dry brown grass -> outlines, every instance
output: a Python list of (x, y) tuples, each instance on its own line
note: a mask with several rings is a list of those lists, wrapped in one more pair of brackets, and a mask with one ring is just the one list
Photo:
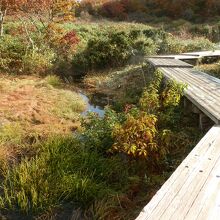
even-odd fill
[(57, 132), (59, 133), (68, 132), (76, 128), (78, 125), (79, 114), (85, 109), (85, 103), (82, 101), (80, 96), (74, 92), (54, 87), (50, 85), (44, 80), (32, 77), (23, 78), (11, 78), (5, 77), (0, 80), (0, 87), (1, 91), (0, 102), (0, 123), (4, 121), (6, 123), (17, 122), (24, 127), (25, 131), (32, 132), (36, 132), (41, 134), (45, 134)]
[(0, 90), (1, 94), (0, 99), (0, 169), (4, 169), (4, 164), (10, 161), (15, 161), (18, 157), (18, 155), (25, 153), (29, 153), (34, 150), (25, 148), (32, 143), (35, 138), (45, 138), (53, 134), (62, 134), (69, 133), (76, 129), (80, 126), (79, 117), (80, 119), (80, 113), (85, 110), (86, 105), (80, 96), (75, 92), (56, 87), (56, 88), (49, 84), (47, 78), (43, 79), (37, 77), (29, 76), (16, 77), (1, 75), (0, 78)]

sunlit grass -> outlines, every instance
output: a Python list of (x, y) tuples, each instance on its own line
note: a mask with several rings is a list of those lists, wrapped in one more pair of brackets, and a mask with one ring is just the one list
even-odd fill
[(197, 68), (202, 71), (209, 74), (214, 76), (218, 78), (220, 78), (220, 62), (216, 62), (218, 63), (208, 64), (199, 65)]
[[(79, 148), (79, 142), (72, 137), (68, 136), (64, 137), (60, 136), (58, 137), (54, 137), (40, 145), (41, 152), (31, 160), (25, 159), (18, 165), (8, 169), (5, 174), (5, 178), (2, 184), (4, 192), (0, 199), (0, 204), (2, 208), (7, 208), (11, 210), (15, 210), (19, 209), (22, 213), (31, 214), (38, 213), (51, 208), (58, 206), (66, 201), (72, 200), (76, 207), (89, 207), (95, 200), (105, 198), (106, 196), (115, 194), (115, 190), (114, 182), (110, 177), (114, 172), (116, 180), (121, 175), (121, 184), (125, 177), (126, 178), (125, 172), (122, 176), (122, 172), (125, 168), (120, 160), (116, 158), (106, 158), (95, 152), (91, 152), (85, 149)], [(95, 203), (95, 207), (97, 214), (104, 215), (103, 210), (99, 207), (99, 203)], [(123, 184), (127, 184), (125, 180)]]
[(61, 80), (58, 76), (54, 75), (50, 75), (45, 78), (46, 83), (54, 87), (56, 87), (60, 86), (62, 82), (61, 81)]

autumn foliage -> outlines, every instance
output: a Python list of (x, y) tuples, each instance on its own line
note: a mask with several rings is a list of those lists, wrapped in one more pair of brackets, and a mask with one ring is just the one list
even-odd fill
[(118, 17), (119, 19), (124, 18), (130, 13), (137, 12), (135, 13), (142, 12), (147, 14), (145, 15), (163, 16), (167, 16), (173, 18), (179, 18), (192, 19), (198, 16), (202, 17), (206, 17), (219, 16), (220, 14), (220, 0), (187, 0), (189, 1), (181, 0), (172, 1), (170, 0), (107, 0), (109, 1), (103, 0), (82, 0), (81, 3), (82, 6), (89, 5), (90, 10), (88, 11), (94, 13), (94, 11), (98, 12), (107, 17), (113, 18)]
[(124, 153), (133, 158), (145, 158), (153, 163), (157, 161), (166, 154), (169, 149), (172, 134), (171, 130), (167, 129), (161, 129), (160, 123), (168, 125), (168, 121), (173, 117), (174, 109), (180, 104), (180, 100), (183, 94), (185, 86), (177, 83), (173, 81), (168, 81), (166, 86), (163, 85), (163, 78), (162, 74), (156, 70), (154, 80), (147, 87), (144, 92), (139, 102), (139, 108), (133, 108), (129, 109), (126, 113), (126, 119), (124, 123), (120, 123), (116, 124), (113, 130), (113, 136), (115, 141), (112, 147), (112, 152), (119, 152)]

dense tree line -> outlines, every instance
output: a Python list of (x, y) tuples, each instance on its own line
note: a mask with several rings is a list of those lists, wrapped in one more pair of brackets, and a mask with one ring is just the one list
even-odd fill
[(173, 18), (183, 18), (191, 20), (197, 17), (201, 17), (205, 18), (209, 17), (218, 16), (220, 15), (220, 0), (186, 0), (188, 1), (182, 0), (82, 0), (79, 7), (80, 10), (87, 10), (90, 14), (103, 15), (107, 17), (112, 17), (125, 18), (129, 13), (138, 12), (143, 12), (149, 15), (160, 16), (167, 16)]

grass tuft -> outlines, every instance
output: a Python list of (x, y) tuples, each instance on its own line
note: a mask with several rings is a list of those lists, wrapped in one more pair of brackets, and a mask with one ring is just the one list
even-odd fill
[(54, 75), (50, 75), (45, 78), (46, 83), (54, 87), (58, 87), (61, 86), (62, 83), (60, 78), (58, 76)]

